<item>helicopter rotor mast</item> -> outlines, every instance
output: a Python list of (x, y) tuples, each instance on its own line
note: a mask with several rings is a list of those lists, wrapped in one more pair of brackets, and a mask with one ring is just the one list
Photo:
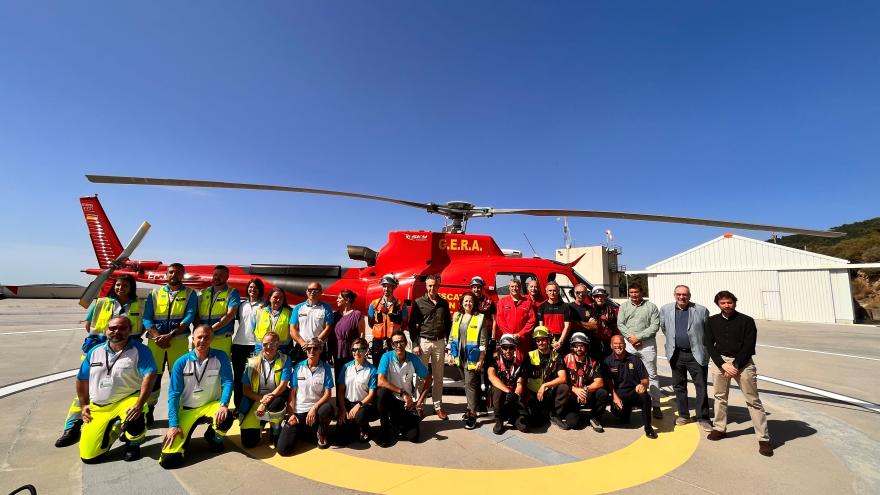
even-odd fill
[(452, 201), (444, 205), (433, 203), (422, 203), (387, 197), (340, 191), (286, 186), (179, 179), (86, 175), (87, 180), (94, 183), (186, 187), (219, 188), (291, 192), (349, 197), (381, 201), (415, 208), (446, 217), (448, 222), (442, 231), (446, 233), (465, 233), (468, 219), (482, 217), (488, 218), (496, 215), (563, 216), (622, 219), (710, 226), (737, 229), (799, 234), (830, 238), (843, 237), (845, 233), (832, 231), (697, 218), (649, 214), (587, 210), (557, 209), (498, 209), (490, 207), (476, 207), (471, 203), (463, 201)]

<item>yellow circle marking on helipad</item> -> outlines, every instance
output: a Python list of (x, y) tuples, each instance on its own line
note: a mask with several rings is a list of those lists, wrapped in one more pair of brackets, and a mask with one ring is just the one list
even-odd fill
[[(362, 492), (411, 495), (448, 494), (451, 483), (472, 493), (542, 493), (551, 485), (556, 492), (593, 493), (604, 493), (623, 489), (651, 481), (681, 466), (694, 454), (701, 435), (695, 422), (684, 426), (678, 426), (668, 432), (658, 432), (658, 439), (652, 440), (643, 436), (626, 447), (602, 456), (563, 464), (537, 467), (494, 470), (447, 468), (386, 462), (348, 455), (335, 450), (311, 449), (291, 457), (283, 457), (277, 454), (261, 460), (271, 465), (299, 476), (323, 483)], [(237, 427), (229, 432), (232, 439), (239, 445)]]

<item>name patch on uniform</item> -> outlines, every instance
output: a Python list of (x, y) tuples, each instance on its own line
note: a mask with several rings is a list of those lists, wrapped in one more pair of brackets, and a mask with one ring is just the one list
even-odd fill
[(634, 369), (634, 364), (632, 363), (628, 363), (628, 367), (630, 370)]
[(103, 363), (101, 362), (91, 362), (90, 365), (92, 367), (99, 367), (103, 366)]

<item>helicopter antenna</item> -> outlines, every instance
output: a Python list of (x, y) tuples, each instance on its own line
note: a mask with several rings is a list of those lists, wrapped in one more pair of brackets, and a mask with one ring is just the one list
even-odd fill
[(533, 252), (533, 256), (536, 258), (540, 258), (534, 247), (528, 237), (524, 231), (523, 234), (528, 243), (531, 248)]

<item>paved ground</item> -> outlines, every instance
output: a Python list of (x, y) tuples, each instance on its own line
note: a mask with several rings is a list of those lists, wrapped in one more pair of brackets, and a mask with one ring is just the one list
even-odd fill
[[(292, 458), (280, 460), (267, 445), (245, 454), (236, 444), (237, 434), (231, 433), (226, 453), (214, 456), (201, 446), (198, 429), (185, 467), (168, 473), (157, 466), (158, 441), (166, 422), (150, 431), (144, 459), (134, 463), (122, 463), (119, 451), (113, 461), (97, 466), (82, 466), (75, 447), (57, 449), (53, 446), (74, 391), (71, 377), (4, 396), (10, 384), (76, 368), (83, 331), (77, 329), (82, 313), (74, 301), (4, 300), (0, 302), (0, 460), (0, 494), (30, 482), (42, 493), (245, 493), (252, 484), (299, 492), (322, 493), (483, 491), (486, 484), (507, 482), (522, 488), (572, 485), (582, 492), (601, 492), (624, 486), (623, 492), (730, 493), (763, 493), (793, 490), (804, 493), (880, 493), (880, 413), (821, 391), (880, 404), (880, 328), (869, 326), (823, 325), (759, 322), (758, 371), (768, 379), (759, 382), (777, 455), (768, 459), (760, 456), (743, 400), (732, 390), (729, 438), (717, 443), (707, 441), (695, 425), (673, 428), (674, 413), (667, 407), (665, 420), (657, 425), (661, 438), (653, 443), (643, 439), (638, 422), (619, 426), (608, 418), (606, 433), (600, 435), (588, 430), (563, 432), (554, 427), (540, 433), (493, 435), (488, 416), (477, 430), (465, 431), (458, 421), (441, 422), (430, 416), (423, 424), (423, 444), (400, 443), (386, 450), (376, 446), (319, 450), (307, 448)], [(660, 360), (661, 384), (669, 395), (669, 367)], [(463, 396), (451, 396), (451, 412), (463, 411)], [(808, 390), (777, 384), (778, 380), (804, 385)], [(156, 418), (166, 418), (165, 409), (160, 409)]]

